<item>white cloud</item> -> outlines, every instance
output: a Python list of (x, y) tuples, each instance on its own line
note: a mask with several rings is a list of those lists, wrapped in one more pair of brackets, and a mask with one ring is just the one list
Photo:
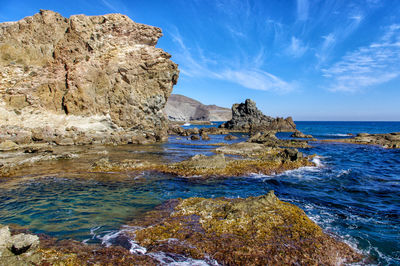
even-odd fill
[(400, 76), (400, 25), (393, 25), (388, 27), (379, 41), (368, 46), (362, 47), (345, 55), (341, 60), (330, 67), (322, 70), (323, 76), (332, 81), (332, 85), (328, 88), (333, 91), (342, 91), (353, 92), (357, 91), (387, 82)]
[(297, 14), (298, 20), (303, 21), (307, 20), (308, 18), (309, 7), (309, 3), (308, 0), (297, 0)]
[(247, 88), (257, 90), (269, 91), (273, 91), (282, 93), (291, 91), (294, 87), (292, 85), (269, 73), (258, 69), (242, 70), (234, 70), (228, 69), (216, 75), (217, 78), (239, 84)]
[(296, 58), (301, 57), (308, 49), (309, 48), (305, 45), (303, 45), (302, 41), (293, 36), (292, 36), (290, 45), (289, 46), (286, 50), (286, 52), (287, 54)]

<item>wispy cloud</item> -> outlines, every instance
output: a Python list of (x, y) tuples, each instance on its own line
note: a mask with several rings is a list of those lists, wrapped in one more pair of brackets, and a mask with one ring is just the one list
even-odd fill
[(353, 13), (347, 17), (347, 22), (339, 26), (330, 33), (326, 35), (322, 36), (322, 43), (316, 51), (316, 56), (319, 60), (319, 64), (323, 64), (329, 59), (337, 44), (344, 41), (353, 33), (358, 29), (364, 18), (364, 16), (359, 12), (357, 13)]
[(205, 58), (200, 48), (190, 48), (185, 44), (184, 40), (177, 29), (171, 35), (173, 40), (179, 48), (179, 52), (175, 53), (174, 60), (179, 63), (181, 72), (184, 76), (205, 78), (204, 77), (231, 82), (249, 89), (278, 92), (283, 93), (291, 91), (294, 87), (292, 84), (287, 82), (276, 76), (261, 69), (261, 65), (263, 64), (265, 53), (262, 47), (252, 60), (252, 61), (244, 66), (240, 64), (227, 61), (226, 60)]
[(355, 92), (370, 87), (387, 82), (400, 76), (400, 25), (392, 25), (386, 29), (382, 37), (376, 42), (368, 46), (362, 47), (345, 55), (341, 60), (329, 68), (323, 69), (323, 75), (334, 83), (328, 88), (332, 91), (340, 91)]
[(226, 25), (226, 27), (228, 30), (232, 35), (234, 37), (246, 38), (245, 32), (244, 34), (242, 31), (235, 29), (230, 25)]
[(289, 92), (293, 89), (293, 85), (286, 82), (276, 76), (264, 71), (259, 69), (241, 70), (235, 70), (229, 69), (215, 75), (217, 78), (239, 84), (247, 88), (257, 90), (269, 91), (273, 91), (281, 93)]
[(297, 0), (297, 16), (298, 20), (303, 21), (304, 21), (308, 19), (309, 8), (309, 4), (308, 0)]
[(121, 2), (113, 0), (114, 1), (105, 0), (101, 0), (101, 1), (105, 7), (106, 7), (112, 11), (118, 13), (127, 13), (128, 10), (127, 9)]
[(286, 50), (286, 52), (287, 54), (296, 58), (303, 56), (303, 55), (308, 49), (308, 47), (302, 43), (302, 41), (297, 38), (293, 36), (292, 36), (290, 45), (288, 47)]

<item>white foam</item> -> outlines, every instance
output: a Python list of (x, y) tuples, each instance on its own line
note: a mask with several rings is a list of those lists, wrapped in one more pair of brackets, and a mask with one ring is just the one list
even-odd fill
[[(116, 231), (112, 231), (108, 233), (101, 237), (96, 237), (102, 240), (102, 244), (106, 246), (107, 247), (111, 246), (114, 239), (121, 235), (125, 234), (127, 232), (134, 235), (134, 232), (139, 229), (141, 229), (141, 227), (133, 226), (123, 226), (123, 229)], [(147, 250), (146, 248), (139, 245), (132, 239), (127, 239), (131, 246), (129, 250), (131, 252), (129, 253), (138, 254), (144, 254), (148, 251)]]
[(204, 260), (198, 260), (186, 257), (182, 255), (163, 253), (165, 252), (152, 252), (146, 254), (157, 260), (160, 262), (160, 265), (179, 266), (215, 266), (219, 265), (217, 261), (212, 259), (207, 258)]
[(348, 137), (352, 135), (340, 133), (334, 133), (336, 134), (333, 133), (331, 134), (325, 134), (328, 136), (333, 136), (344, 137)]
[(312, 161), (316, 166), (317, 167), (321, 168), (322, 167), (325, 165), (321, 162), (321, 158), (323, 157), (319, 156), (315, 156), (312, 160)]
[(129, 239), (129, 244), (130, 242), (131, 246), (129, 250), (130, 253), (135, 254), (144, 254), (148, 251), (147, 250), (146, 248), (139, 245), (133, 240), (131, 239)]

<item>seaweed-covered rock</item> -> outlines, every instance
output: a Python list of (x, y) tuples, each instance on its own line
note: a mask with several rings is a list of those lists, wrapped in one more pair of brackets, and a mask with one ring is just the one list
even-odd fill
[(200, 198), (193, 198), (174, 200), (168, 202), (162, 207), (150, 212), (141, 219), (133, 222), (133, 225), (146, 227), (135, 232), (135, 240), (147, 248), (149, 252), (163, 251), (176, 253), (198, 259), (211, 258), (223, 265), (306, 265), (335, 265), (360, 261), (361, 255), (357, 253), (349, 246), (324, 233), (318, 225), (311, 221), (301, 209), (291, 204), (280, 201), (272, 191), (266, 195), (241, 199), (218, 198), (214, 199)]
[(265, 115), (256, 107), (256, 103), (250, 99), (246, 99), (245, 103), (237, 104), (232, 105), (232, 119), (221, 125), (221, 127), (232, 130), (243, 131), (250, 131), (255, 132), (268, 130), (285, 131), (294, 131), (296, 127), (291, 116), (285, 119), (281, 118), (274, 118)]
[[(282, 148), (272, 148), (261, 144), (242, 142), (221, 147), (215, 150), (218, 155), (209, 156), (201, 155), (197, 155), (187, 160), (181, 162), (165, 165), (160, 165), (153, 169), (164, 173), (168, 173), (183, 176), (197, 176), (205, 178), (212, 177), (220, 177), (241, 176), (256, 173), (270, 175), (275, 174), (305, 166), (312, 166), (315, 164), (310, 162), (308, 157), (300, 156), (294, 159), (286, 154)], [(242, 156), (242, 158), (235, 158), (225, 157), (223, 153)]]

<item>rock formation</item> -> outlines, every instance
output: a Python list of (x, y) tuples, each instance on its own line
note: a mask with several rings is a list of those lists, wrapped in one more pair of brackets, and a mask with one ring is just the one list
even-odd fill
[(165, 108), (165, 112), (169, 120), (174, 121), (191, 121), (195, 120), (204, 121), (227, 121), (231, 119), (231, 111), (227, 108), (220, 107), (215, 105), (205, 105), (191, 98), (182, 95), (176, 94), (172, 94), (168, 100)]
[(281, 118), (273, 118), (269, 116), (264, 115), (256, 106), (255, 102), (249, 99), (244, 102), (246, 103), (236, 104), (232, 105), (232, 119), (221, 125), (221, 127), (226, 128), (231, 130), (244, 131), (251, 131), (255, 132), (260, 131), (272, 131), (270, 130), (279, 131), (295, 131), (296, 127), (291, 117), (285, 119)]
[[(74, 15), (68, 19), (55, 12), (42, 10), (39, 13), (16, 22), (0, 23), (0, 123), (1, 129), (0, 140), (10, 139), (18, 144), (32, 141), (43, 141), (61, 144), (86, 144), (97, 138), (99, 142), (127, 142), (136, 137), (146, 138), (151, 141), (162, 140), (166, 135), (166, 122), (163, 109), (179, 74), (176, 64), (170, 60), (170, 55), (155, 46), (162, 34), (159, 28), (136, 23), (126, 16), (119, 14), (111, 14), (99, 16)], [(126, 138), (121, 140), (122, 134)]]

